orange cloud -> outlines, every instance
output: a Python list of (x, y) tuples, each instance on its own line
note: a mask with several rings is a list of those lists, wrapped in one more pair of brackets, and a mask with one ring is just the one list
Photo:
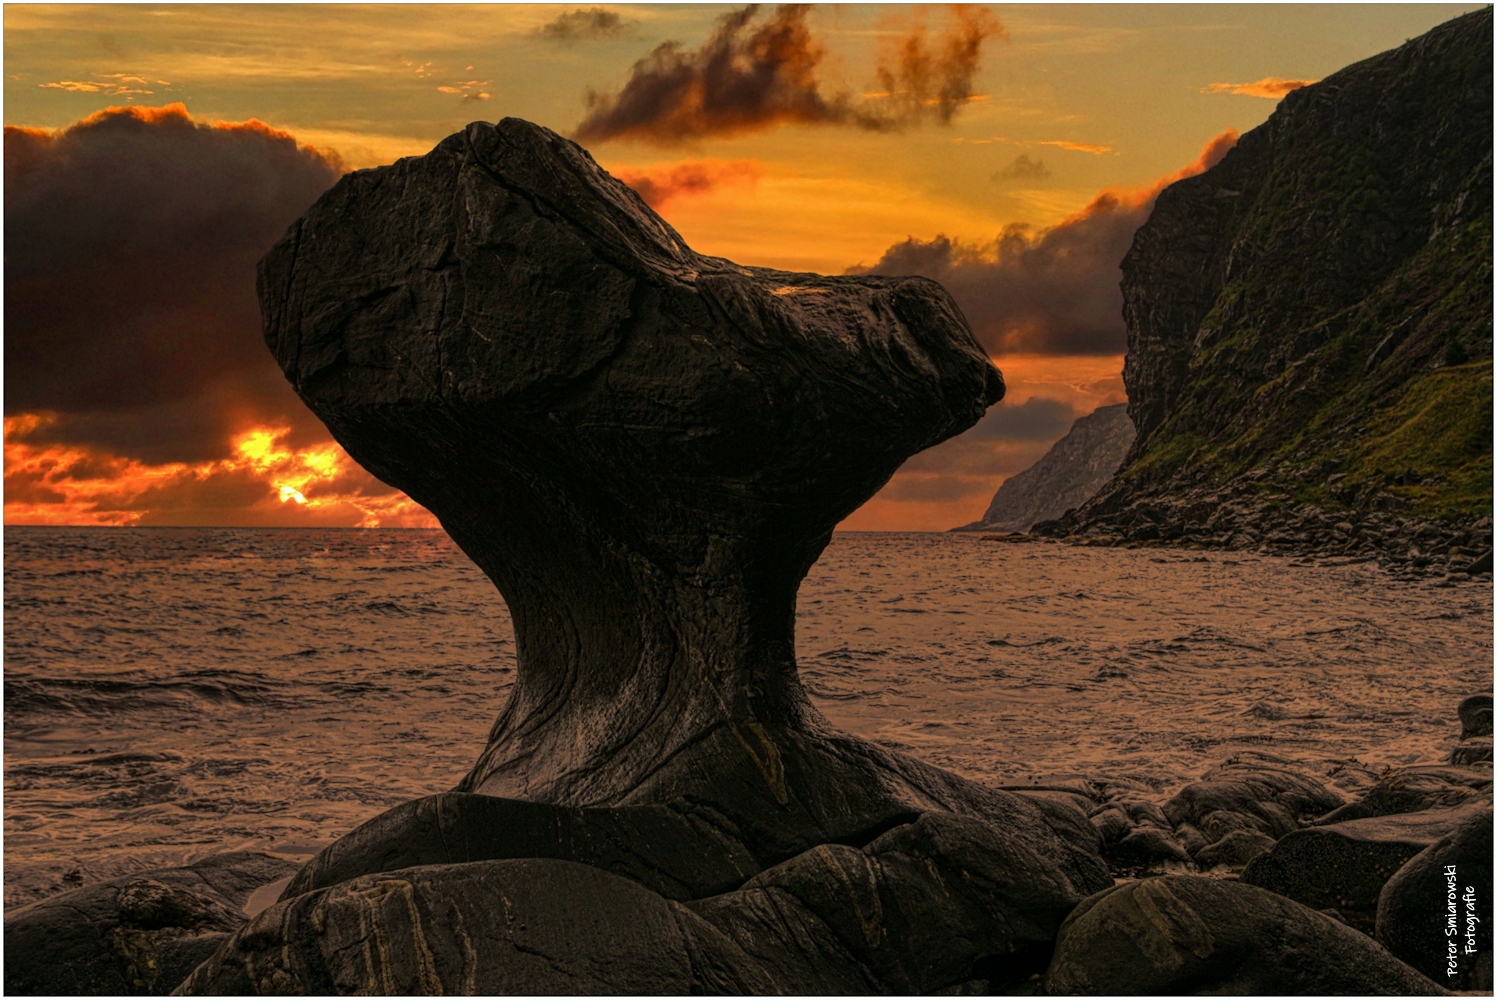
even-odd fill
[[(56, 89), (78, 93), (105, 93), (113, 96), (154, 94), (152, 90), (142, 88), (150, 82), (143, 78), (127, 74), (100, 74), (101, 79), (86, 81), (71, 81), (67, 80), (38, 84), (39, 89)], [(136, 83), (141, 87), (132, 87)]]
[(1072, 151), (1088, 153), (1094, 155), (1101, 155), (1112, 151), (1112, 147), (1103, 145), (1079, 143), (1060, 140), (1052, 140), (1050, 141), (1041, 141), (1037, 144), (1052, 146)]
[(490, 81), (473, 81), (459, 82), (453, 85), (444, 85), (436, 87), (438, 91), (445, 94), (460, 96), (464, 102), (485, 101), (490, 99), (490, 93), (478, 89), (488, 85)]
[(689, 50), (673, 40), (663, 43), (633, 65), (629, 79), (615, 95), (587, 92), (588, 111), (574, 137), (588, 144), (619, 138), (633, 138), (669, 145), (706, 137), (743, 134), (785, 124), (846, 125), (880, 132), (909, 127), (932, 116), (945, 125), (962, 105), (982, 97), (971, 92), (984, 40), (1005, 35), (1002, 26), (987, 8), (955, 5), (948, 28), (932, 40), (921, 24), (885, 46), (875, 70), (880, 86), (857, 105), (849, 92), (824, 93), (817, 72), (826, 53), (806, 22), (809, 4), (780, 5), (766, 22), (757, 22), (759, 7), (754, 4), (724, 16), (711, 36), (699, 49)]
[[(1237, 143), (1240, 134), (1234, 129), (1228, 129), (1208, 142), (1197, 159), (1171, 174), (1165, 175), (1151, 184), (1138, 188), (1106, 188), (1099, 192), (1088, 205), (1061, 223), (1060, 226), (1068, 226), (1098, 215), (1121, 211), (1130, 212), (1152, 209), (1153, 201), (1163, 189), (1176, 182), (1201, 173), (1218, 163)], [(1134, 229), (1148, 216), (1146, 210), (1143, 218), (1138, 219)]]
[[(951, 24), (933, 40), (920, 20), (902, 38), (886, 40), (875, 71), (882, 90), (876, 94), (864, 94), (865, 99), (875, 97), (892, 103), (884, 117), (892, 121), (919, 119), (926, 109), (933, 108), (940, 124), (949, 124), (957, 109), (966, 103), (985, 101), (988, 95), (972, 94), (972, 85), (979, 63), (983, 44), (990, 37), (1007, 40), (1007, 32), (990, 9), (979, 5), (959, 4), (950, 6)], [(916, 7), (915, 16), (923, 19), (924, 11)]]
[(1291, 91), (1319, 82), (1317, 80), (1282, 79), (1275, 77), (1266, 77), (1257, 81), (1246, 83), (1213, 83), (1202, 89), (1201, 93), (1225, 93), (1278, 100)]
[(722, 186), (753, 187), (765, 172), (762, 164), (754, 160), (700, 159), (636, 170), (625, 168), (613, 171), (614, 176), (635, 190), (649, 206), (657, 210), (672, 200), (681, 197), (708, 195)]
[(57, 418), (49, 414), (28, 413), (4, 418), (4, 523), (9, 524), (124, 526), (159, 524), (197, 524), (251, 526), (439, 527), (435, 518), (410, 499), (373, 479), (330, 439), (295, 449), (287, 444), (288, 427), (253, 427), (232, 438), (232, 457), (206, 462), (148, 463), (83, 446), (34, 443), (31, 439)]

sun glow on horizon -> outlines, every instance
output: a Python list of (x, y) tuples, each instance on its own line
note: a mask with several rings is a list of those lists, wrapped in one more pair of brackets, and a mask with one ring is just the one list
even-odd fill
[(439, 527), (436, 518), (409, 498), (373, 479), (332, 440), (294, 449), (286, 442), (292, 430), (284, 426), (253, 426), (231, 438), (231, 457), (208, 462), (152, 464), (78, 446), (34, 442), (29, 439), (55, 420), (49, 413), (25, 413), (4, 419), (5, 524), (18, 525), (131, 526), (151, 524), (209, 524), (229, 520), (265, 526), (425, 527)]

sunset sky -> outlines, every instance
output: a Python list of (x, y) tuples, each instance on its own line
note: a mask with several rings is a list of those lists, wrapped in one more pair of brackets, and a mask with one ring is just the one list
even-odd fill
[(979, 518), (1001, 481), (1035, 461), (1081, 414), (1124, 399), (1118, 262), (1162, 183), (1213, 164), (1241, 133), (1261, 124), (1287, 90), (1392, 47), (1478, 5), (1239, 6), (745, 7), (729, 6), (5, 6), (5, 524), (435, 526), (432, 517), (355, 466), (290, 391), (259, 335), (254, 262), (340, 173), (423, 153), (471, 120), (519, 116), (580, 140), (603, 166), (632, 185), (700, 252), (782, 269), (926, 274), (946, 283), (1007, 379), (1010, 394), (971, 432), (915, 457), (843, 528), (938, 531)]

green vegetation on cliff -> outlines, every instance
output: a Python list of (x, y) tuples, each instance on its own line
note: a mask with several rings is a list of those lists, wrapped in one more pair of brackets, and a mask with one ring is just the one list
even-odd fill
[(1256, 496), (1275, 506), (1308, 504), (1334, 515), (1375, 509), (1433, 521), (1470, 523), (1492, 513), (1492, 10), (1488, 7), (1287, 96), (1266, 124), (1249, 133), (1217, 167), (1166, 189), (1122, 265), (1130, 347), (1125, 372), (1138, 442), (1116, 478), (1069, 522), (1070, 531), (1098, 525), (1121, 531), (1140, 510), (1152, 522), (1171, 519), (1159, 507)]

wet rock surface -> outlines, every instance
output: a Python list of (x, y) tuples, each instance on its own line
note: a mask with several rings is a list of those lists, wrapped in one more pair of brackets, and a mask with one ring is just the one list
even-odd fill
[(1471, 695), (1458, 705), (1458, 715), (1462, 728), (1461, 737), (1463, 741), (1472, 738), (1493, 737), (1493, 698), (1490, 694)]
[(1461, 743), (1452, 750), (1449, 760), (1451, 764), (1460, 765), (1477, 764), (1484, 761), (1489, 762), (1493, 761), (1493, 704), (1491, 695), (1475, 695), (1463, 700), (1459, 707), (1459, 716), (1462, 726)]
[(363, 877), (280, 902), (260, 914), (182, 984), (180, 994), (301, 994), (317, 995), (777, 993), (780, 987), (720, 934), (685, 908), (633, 882), (586, 865), (551, 859), (524, 859), (419, 867)]
[(1344, 798), (1314, 779), (1287, 769), (1256, 761), (1228, 762), (1211, 770), (1199, 781), (1186, 786), (1164, 803), (1163, 812), (1173, 825), (1189, 824), (1204, 836), (1209, 845), (1234, 831), (1249, 829), (1277, 838), (1296, 830), (1305, 822), (1341, 805)]
[(1319, 822), (1329, 824), (1353, 820), (1459, 807), (1492, 795), (1493, 775), (1491, 767), (1478, 764), (1469, 766), (1453, 765), (1417, 765), (1392, 769), (1358, 799), (1324, 815)]
[(66, 892), (17, 910), (4, 919), (5, 993), (9, 995), (166, 995), (194, 968), (214, 953), (248, 919), (243, 908), (255, 890), (293, 874), (297, 864), (251, 852), (217, 855), (183, 868), (151, 871)]
[[(721, 928), (799, 992), (864, 992), (919, 994), (981, 978), (999, 986), (1021, 981), (1044, 968), (1061, 921), (1081, 899), (1077, 887), (1047, 856), (991, 825), (948, 814), (927, 814), (914, 823), (892, 830), (860, 850), (839, 845), (825, 845), (757, 876), (737, 892), (691, 904), (693, 909)], [(846, 957), (829, 963), (824, 956), (830, 948)], [(840, 964), (835, 982), (825, 977)]]
[(1084, 900), (1062, 926), (1043, 984), (1049, 994), (1427, 994), (1444, 992), (1439, 986), (1389, 953), (1370, 938), (1321, 913), (1270, 892), (1240, 883), (1188, 876), (1170, 876), (1120, 885)]

